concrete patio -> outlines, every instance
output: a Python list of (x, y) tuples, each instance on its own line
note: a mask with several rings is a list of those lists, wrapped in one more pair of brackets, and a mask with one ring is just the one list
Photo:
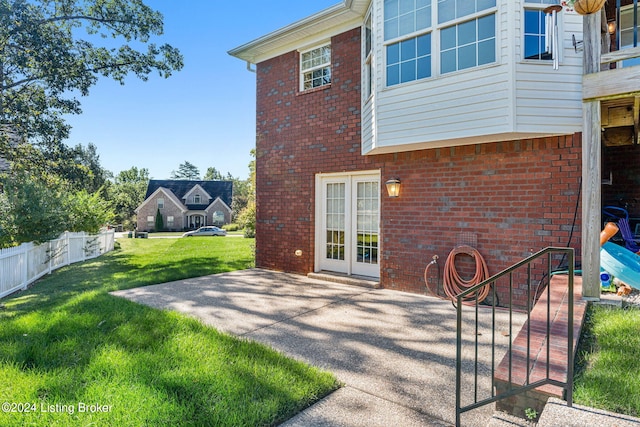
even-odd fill
[[(286, 426), (332, 425), (349, 426), (449, 426), (455, 423), (456, 311), (450, 302), (426, 296), (379, 289), (364, 288), (311, 279), (303, 276), (252, 269), (115, 292), (112, 294), (154, 307), (179, 311), (198, 318), (219, 330), (267, 344), (290, 356), (333, 372), (345, 386), (287, 422)], [(488, 393), (490, 389), (490, 313), (488, 309), (480, 324), (480, 356), (482, 361), (480, 393)], [(464, 414), (461, 422), (466, 426), (487, 426), (493, 413), (493, 404)], [(496, 336), (501, 352), (509, 342), (508, 312), (498, 312)], [(473, 365), (463, 362), (463, 384), (472, 384)], [(525, 319), (525, 314), (517, 313), (513, 333), (518, 331)], [(471, 396), (474, 390), (464, 389), (463, 402)], [(472, 346), (464, 346), (465, 356), (474, 350)]]

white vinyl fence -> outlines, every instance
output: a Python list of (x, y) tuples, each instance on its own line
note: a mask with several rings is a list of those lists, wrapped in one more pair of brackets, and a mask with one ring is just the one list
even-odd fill
[(22, 289), (26, 289), (28, 285), (44, 275), (50, 273), (59, 268), (76, 262), (80, 262), (97, 257), (114, 249), (115, 235), (113, 229), (99, 234), (88, 234), (83, 232), (75, 233), (66, 232), (57, 239), (38, 245), (31, 243), (26, 243), (16, 247), (5, 249), (0, 249), (0, 298)]

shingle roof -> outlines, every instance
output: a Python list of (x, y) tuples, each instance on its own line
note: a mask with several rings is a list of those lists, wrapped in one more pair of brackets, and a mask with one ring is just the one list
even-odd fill
[[(156, 191), (160, 187), (170, 190), (184, 203), (183, 196), (189, 192), (195, 185), (199, 185), (208, 193), (213, 197), (212, 201), (219, 197), (223, 201), (229, 206), (231, 206), (233, 191), (233, 181), (202, 181), (180, 180), (150, 180), (148, 186), (145, 200)], [(206, 208), (206, 204), (202, 209)]]

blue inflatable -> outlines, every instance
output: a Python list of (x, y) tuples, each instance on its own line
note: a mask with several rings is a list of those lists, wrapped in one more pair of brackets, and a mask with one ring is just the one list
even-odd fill
[(619, 245), (607, 241), (601, 248), (600, 255), (601, 268), (624, 283), (636, 289), (640, 289), (640, 256)]

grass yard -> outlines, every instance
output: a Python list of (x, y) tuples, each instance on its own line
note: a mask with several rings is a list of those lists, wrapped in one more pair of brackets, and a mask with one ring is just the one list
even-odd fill
[(5, 426), (264, 426), (278, 424), (339, 386), (332, 375), (287, 358), (261, 345), (222, 334), (180, 314), (157, 310), (109, 295), (111, 291), (252, 267), (252, 240), (240, 238), (198, 238), (194, 239), (120, 239), (121, 248), (92, 261), (63, 268), (41, 280), (29, 290), (0, 301), (0, 425)]
[(640, 347), (640, 308), (616, 309), (600, 305), (592, 305), (589, 310), (577, 359), (579, 368), (574, 385), (574, 402), (580, 404), (638, 417), (640, 416), (640, 357), (637, 352)]

